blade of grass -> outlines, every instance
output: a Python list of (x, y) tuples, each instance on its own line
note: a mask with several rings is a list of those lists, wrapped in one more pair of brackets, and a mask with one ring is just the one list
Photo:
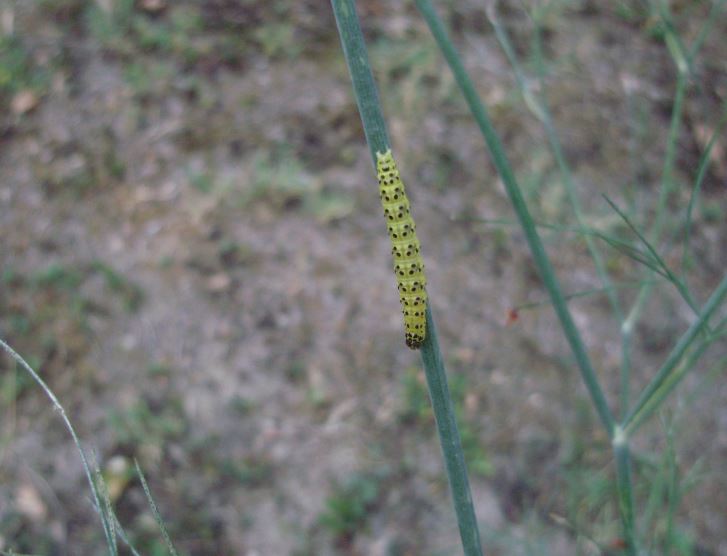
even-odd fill
[(169, 553), (173, 556), (178, 556), (164, 522), (159, 512), (148, 485), (137, 459), (135, 458), (134, 460), (136, 471), (141, 483), (154, 518), (161, 532)]
[[(482, 556), (482, 551), (478, 527), (470, 490), (468, 476), (451, 397), (449, 391), (430, 300), (426, 308), (427, 331), (426, 339), (421, 348), (421, 354), (438, 431), (464, 552), (468, 556)], [(377, 153), (386, 151), (390, 145), (376, 87), (368, 59), (368, 55), (353, 0), (332, 0), (332, 5), (345, 57), (351, 77), (354, 91), (373, 163)]]
[[(673, 372), (695, 340), (701, 333), (710, 318), (720, 306), (727, 293), (727, 274), (707, 301), (699, 317), (682, 336), (673, 349), (660, 369), (644, 390), (635, 405), (624, 420), (622, 427), (629, 437), (658, 407), (687, 371), (692, 368), (696, 358), (689, 358), (691, 365), (681, 369), (672, 376)], [(704, 349), (696, 349), (697, 358), (703, 353)]]
[(133, 556), (141, 556), (139, 552), (131, 542), (121, 524), (115, 514), (114, 516), (116, 531), (119, 537), (122, 541), (127, 547)]
[(582, 376), (601, 421), (610, 437), (613, 435), (614, 421), (602, 390), (579, 333), (572, 318), (554, 271), (539, 236), (498, 135), (491, 123), (486, 109), (464, 67), (442, 23), (429, 0), (415, 0), (415, 4), (426, 21), (453, 73), (457, 82), (484, 137), (495, 165), (501, 177), (526, 237), (535, 263), (551, 299)]
[(86, 478), (93, 496), (95, 506), (101, 518), (103, 528), (109, 553), (116, 556), (116, 545), (113, 533), (113, 526), (108, 522), (97, 486), (89, 462), (83, 449), (79, 438), (67, 415), (65, 410), (51, 389), (32, 367), (9, 345), (0, 338), (0, 347), (24, 369), (42, 389), (61, 418), (66, 428), (69, 432), (78, 451)]
[(103, 502), (101, 509), (103, 513), (103, 520), (109, 524), (111, 538), (113, 543), (112, 550), (114, 554), (118, 553), (117, 533), (115, 526), (116, 522), (111, 500), (97, 459), (92, 451), (92, 463), (95, 474), (96, 486)]

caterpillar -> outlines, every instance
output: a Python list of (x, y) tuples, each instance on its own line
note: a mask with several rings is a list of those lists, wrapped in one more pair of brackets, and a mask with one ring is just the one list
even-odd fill
[(427, 299), (423, 260), (420, 253), (420, 245), (417, 237), (415, 224), (410, 212), (409, 202), (390, 148), (385, 153), (377, 152), (377, 173), (380, 195), (392, 245), (392, 253), (397, 284), (404, 320), (406, 345), (412, 349), (420, 348), (426, 337), (426, 319), (425, 314)]

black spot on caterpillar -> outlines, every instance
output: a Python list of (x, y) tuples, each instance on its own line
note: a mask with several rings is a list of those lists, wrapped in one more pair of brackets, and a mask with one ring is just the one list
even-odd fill
[(415, 224), (410, 213), (409, 202), (395, 162), (390, 149), (383, 153), (377, 152), (377, 174), (381, 199), (392, 245), (392, 254), (394, 261), (394, 267), (404, 320), (406, 345), (412, 349), (419, 349), (426, 336), (426, 321), (425, 314), (427, 299), (423, 260), (420, 254), (420, 245), (417, 237)]

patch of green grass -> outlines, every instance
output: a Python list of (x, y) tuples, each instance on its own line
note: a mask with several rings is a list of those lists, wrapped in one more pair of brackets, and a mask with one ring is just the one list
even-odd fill
[(308, 196), (304, 199), (304, 209), (318, 220), (324, 224), (342, 219), (352, 213), (354, 209), (354, 200), (349, 194), (342, 192), (334, 187), (324, 187), (315, 194)]
[(69, 269), (68, 267), (58, 264), (52, 264), (45, 268), (31, 275), (31, 281), (37, 288), (53, 288), (59, 290), (76, 291), (80, 285), (83, 279), (81, 272), (75, 269)]
[(265, 151), (258, 152), (254, 157), (252, 163), (252, 174), (249, 188), (244, 194), (247, 200), (263, 199), (267, 202), (271, 202), (281, 207), (293, 203), (299, 203), (303, 196), (313, 193), (315, 189), (315, 183), (313, 178), (306, 170), (298, 158), (289, 149), (285, 148), (276, 153)]
[(160, 362), (156, 362), (149, 365), (146, 370), (149, 376), (155, 378), (167, 378), (172, 375), (173, 370), (168, 364)]
[(147, 60), (139, 58), (126, 66), (124, 72), (125, 79), (135, 95), (140, 97), (151, 96), (163, 93), (167, 91), (170, 82), (176, 74), (176, 69), (173, 63), (167, 60), (159, 59)]
[(616, 486), (613, 478), (601, 470), (594, 469), (585, 462), (575, 462), (563, 470), (566, 511), (566, 520), (576, 532), (587, 533), (597, 539), (608, 539), (618, 537), (620, 533), (620, 525), (618, 514), (613, 511), (612, 501), (616, 492)]
[[(133, 0), (117, 0), (108, 11), (95, 2), (89, 2), (84, 13), (85, 26), (92, 37), (107, 50), (127, 60), (139, 63), (145, 54), (165, 55), (168, 62), (177, 62), (185, 66), (190, 66), (204, 59), (238, 65), (253, 45), (261, 45), (277, 54), (294, 52), (297, 46), (291, 34), (266, 25), (258, 26), (256, 33), (241, 33), (235, 29), (207, 28), (200, 5), (170, 3), (163, 12), (151, 15), (138, 7)], [(138, 81), (142, 76), (136, 75)], [(292, 27), (289, 23), (281, 23)]]
[(190, 63), (195, 62), (199, 54), (196, 49), (194, 40), (195, 36), (202, 28), (202, 21), (197, 10), (189, 6), (171, 6), (168, 15), (152, 18), (142, 14), (135, 14), (131, 20), (131, 31), (138, 46), (144, 51), (154, 51), (179, 56), (183, 62)]
[(618, 16), (628, 23), (633, 24), (642, 23), (648, 16), (648, 10), (644, 7), (644, 3), (631, 0), (620, 0), (615, 3), (615, 7), (614, 10), (617, 16)]
[[(30, 274), (25, 274), (10, 270), (3, 274), (3, 287), (0, 291), (0, 324), (10, 340), (33, 355), (31, 359), (34, 368), (41, 368), (50, 375), (57, 366), (66, 366), (87, 350), (90, 330), (87, 319), (88, 301), (77, 291), (85, 277), (79, 269), (71, 269), (59, 264), (52, 264), (45, 268)], [(9, 402), (23, 394), (26, 390), (21, 376), (18, 383), (4, 382), (2, 388), (4, 401)]]
[(311, 175), (297, 156), (284, 146), (273, 152), (260, 150), (253, 158), (250, 182), (242, 194), (242, 199), (245, 204), (256, 201), (262, 201), (280, 210), (301, 209), (310, 214), (323, 223), (327, 223), (344, 217), (353, 211), (354, 201), (352, 197), (335, 186), (328, 187)]
[(45, 191), (49, 196), (67, 196), (76, 200), (92, 193), (98, 192), (117, 184), (123, 179), (126, 173), (126, 161), (122, 158), (114, 131), (108, 126), (102, 126), (89, 132), (83, 143), (73, 146), (70, 152), (59, 152), (57, 157), (50, 162), (34, 160), (33, 167), (35, 178), (42, 183)]
[(332, 492), (326, 500), (324, 511), (319, 515), (318, 523), (333, 535), (337, 540), (342, 542), (348, 540), (365, 527), (370, 513), (375, 506), (380, 494), (381, 486), (381, 479), (374, 474), (360, 473), (354, 475), (344, 483), (335, 486)]
[(239, 34), (228, 33), (216, 38), (213, 51), (215, 55), (209, 54), (221, 64), (234, 67), (241, 66), (253, 50), (253, 48), (248, 39)]
[(329, 392), (321, 386), (316, 384), (310, 384), (306, 391), (306, 404), (311, 407), (313, 411), (318, 412), (322, 418), (323, 411), (330, 407), (332, 400)]
[(32, 321), (27, 315), (18, 313), (11, 312), (8, 317), (10, 324), (10, 332), (15, 335), (27, 335), (32, 330)]
[(0, 529), (3, 533), (4, 546), (0, 549), (0, 554), (11, 556), (34, 556), (44, 554), (53, 554), (62, 549), (53, 540), (49, 530), (38, 526), (18, 511), (12, 510), (5, 510), (0, 524)]
[(210, 193), (214, 188), (215, 182), (214, 175), (209, 171), (199, 171), (197, 172), (192, 172), (189, 177), (190, 184), (193, 188), (202, 193)]
[(231, 409), (236, 413), (241, 416), (246, 416), (251, 414), (255, 409), (258, 405), (252, 400), (237, 395), (232, 398), (229, 405)]
[(103, 261), (97, 260), (92, 263), (91, 268), (102, 275), (110, 291), (121, 298), (124, 308), (129, 312), (134, 312), (139, 309), (144, 300), (143, 290), (137, 285)]
[(0, 34), (0, 95), (12, 95), (22, 90), (29, 89), (37, 92), (46, 88), (49, 81), (48, 71), (40, 67), (34, 62), (30, 51), (20, 38), (11, 35), (7, 36)]
[(173, 256), (169, 255), (164, 255), (160, 257), (160, 258), (157, 264), (160, 269), (169, 269), (173, 267), (175, 260)]
[(472, 474), (484, 477), (493, 477), (495, 470), (494, 465), (490, 459), (481, 437), (479, 429), (466, 421), (460, 421), (459, 430), (465, 459), (469, 470)]
[(300, 55), (302, 51), (302, 45), (300, 41), (296, 40), (296, 26), (288, 22), (279, 22), (275, 23), (268, 23), (259, 27), (254, 31), (253, 35), (267, 57), (274, 58), (284, 58), (293, 59)]
[[(57, 370), (78, 364), (90, 347), (92, 335), (90, 318), (92, 314), (106, 316), (113, 312), (107, 304), (117, 299), (124, 310), (131, 311), (140, 308), (143, 298), (141, 289), (111, 267), (99, 260), (89, 264), (68, 265), (59, 263), (52, 263), (42, 269), (29, 273), (21, 273), (11, 268), (5, 268), (1, 278), (0, 299), (0, 325), (10, 341), (24, 351), (33, 354), (30, 358), (32, 367), (40, 369), (50, 378)], [(0, 396), (5, 403), (15, 401), (26, 392), (30, 383), (26, 384), (21, 374), (16, 381), (9, 375), (0, 382)], [(91, 298), (86, 287), (87, 281), (97, 272), (102, 274), (106, 287)]]
[(175, 398), (167, 398), (158, 408), (154, 408), (144, 399), (139, 400), (128, 408), (112, 411), (108, 418), (109, 428), (112, 432), (117, 443), (133, 449), (141, 445), (151, 446), (160, 451), (170, 441), (181, 439), (188, 426), (185, 413), (180, 401)]
[(223, 475), (246, 487), (260, 487), (270, 483), (273, 477), (274, 467), (270, 459), (258, 456), (252, 456), (237, 460), (233, 460), (229, 459), (222, 462), (220, 466), (220, 470)]
[(132, 52), (132, 45), (129, 39), (129, 33), (131, 29), (134, 12), (134, 0), (117, 0), (109, 3), (110, 9), (108, 11), (97, 2), (89, 2), (85, 12), (85, 18), (86, 26), (91, 36), (100, 44), (106, 48), (117, 53), (128, 54)]

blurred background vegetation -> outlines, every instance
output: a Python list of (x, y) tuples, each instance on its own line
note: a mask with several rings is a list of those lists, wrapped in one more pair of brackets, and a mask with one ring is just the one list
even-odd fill
[[(17, 0), (0, 3), (0, 335), (25, 356), (55, 390), (87, 446), (95, 450), (121, 523), (143, 554), (166, 553), (133, 466), (137, 457), (177, 547), (182, 554), (454, 554), (460, 548), (419, 357), (405, 348), (387, 237), (368, 155), (329, 3), (316, 0)], [(621, 541), (609, 440), (599, 427), (521, 235), (477, 130), (426, 27), (409, 1), (360, 0), (359, 8), (395, 151), (413, 203), (485, 545), (489, 554), (617, 554)], [(641, 227), (653, 222), (678, 77), (661, 22), (642, 1), (553, 0), (498, 4), (498, 20), (511, 36), (527, 85), (546, 97), (590, 227), (637, 244), (632, 232), (601, 196), (607, 193)], [(580, 235), (562, 229), (575, 224), (561, 174), (538, 118), (532, 113), (491, 25), (491, 1), (438, 2), (505, 143), (536, 220), (557, 226), (542, 233), (567, 293), (590, 292), (570, 303), (611, 402), (618, 401), (621, 336)], [(640, 528), (658, 553), (727, 555), (727, 474), (727, 389), (719, 363), (725, 345), (713, 348), (663, 412), (635, 438), (634, 455)], [(0, 364), (0, 550), (34, 554), (97, 554), (105, 545), (75, 449), (43, 393), (6, 357)], [(727, 16), (719, 11), (686, 85), (661, 254), (676, 267), (682, 264), (683, 223), (699, 159), (718, 124), (727, 96)], [(690, 247), (684, 260), (691, 291), (701, 304), (727, 268), (724, 134), (718, 134), (692, 220)], [(674, 288), (659, 283), (634, 334), (634, 376), (645, 384), (693, 315)], [(688, 44), (699, 34), (712, 6), (711, 1), (669, 1), (674, 28)], [(644, 269), (626, 252), (605, 246), (605, 263), (629, 303)]]

